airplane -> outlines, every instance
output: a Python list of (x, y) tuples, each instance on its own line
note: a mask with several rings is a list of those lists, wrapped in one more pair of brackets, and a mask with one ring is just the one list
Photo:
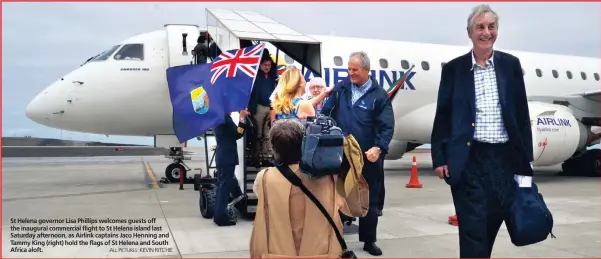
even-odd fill
[[(265, 42), (267, 47), (278, 65), (294, 65), (301, 68), (307, 80), (315, 76), (322, 76), (330, 86), (347, 77), (346, 61), (353, 51), (365, 51), (371, 59), (371, 74), (388, 90), (404, 73), (409, 73), (392, 102), (395, 115), (395, 131), (386, 160), (398, 160), (406, 153), (421, 145), (429, 143), (436, 106), (437, 94), (442, 66), (447, 62), (470, 51), (470, 47), (361, 38), (303, 34), (276, 22), (261, 14), (243, 11), (207, 9), (207, 29), (192, 25), (167, 24), (164, 29), (136, 35), (114, 45), (48, 86), (29, 103), (26, 109), (26, 116), (35, 122), (46, 126), (65, 130), (106, 135), (141, 136), (154, 137), (156, 147), (169, 147), (174, 162), (166, 168), (166, 176), (172, 181), (178, 181), (182, 146), (175, 138), (172, 123), (172, 109), (165, 72), (168, 67), (189, 64), (192, 59), (190, 53), (199, 35), (211, 35), (221, 50), (239, 49), (249, 42)], [(600, 59), (499, 49), (520, 58), (528, 97), (533, 130), (534, 167), (562, 164), (563, 172), (601, 176), (599, 149), (586, 149), (599, 142), (601, 122)]]

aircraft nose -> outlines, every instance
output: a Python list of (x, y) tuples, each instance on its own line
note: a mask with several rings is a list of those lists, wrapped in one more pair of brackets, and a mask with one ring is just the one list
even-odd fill
[(25, 110), (25, 113), (28, 118), (33, 121), (37, 123), (43, 124), (43, 122), (45, 115), (45, 111), (43, 108), (43, 104), (41, 99), (40, 96), (36, 96), (33, 100), (29, 102)]

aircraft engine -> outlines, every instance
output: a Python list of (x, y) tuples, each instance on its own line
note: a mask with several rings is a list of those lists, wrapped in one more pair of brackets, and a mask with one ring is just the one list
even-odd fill
[(590, 138), (592, 134), (589, 129), (574, 117), (568, 108), (562, 106), (538, 102), (530, 102), (529, 107), (532, 131), (533, 143), (533, 166), (546, 166), (555, 165), (563, 162), (573, 156), (576, 151), (587, 146)]
[(408, 144), (409, 143), (397, 140), (392, 139), (389, 145), (389, 147), (388, 154), (386, 155), (384, 159), (387, 160), (396, 160), (402, 158), (402, 157), (406, 151)]

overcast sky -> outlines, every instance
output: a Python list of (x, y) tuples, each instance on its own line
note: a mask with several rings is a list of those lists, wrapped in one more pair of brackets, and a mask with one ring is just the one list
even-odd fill
[[(257, 11), (294, 29), (307, 34), (324, 34), (469, 46), (469, 41), (465, 31), (467, 15), (476, 3), (231, 3), (11, 3), (2, 3), (2, 62), (3, 66), (2, 89), (3, 136), (61, 137), (61, 131), (36, 124), (25, 117), (24, 110), (28, 102), (49, 84), (77, 67), (89, 58), (134, 35), (163, 28), (166, 23), (190, 23), (205, 26), (204, 8), (220, 8)], [(600, 3), (492, 3), (491, 7), (500, 14), (500, 31), (496, 46), (505, 49), (596, 57), (600, 57), (601, 7)], [(109, 142), (152, 144), (152, 138), (110, 137), (62, 131), (63, 139), (91, 140)]]

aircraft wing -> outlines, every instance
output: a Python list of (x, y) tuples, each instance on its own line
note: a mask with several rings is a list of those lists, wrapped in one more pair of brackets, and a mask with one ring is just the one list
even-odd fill
[(553, 104), (565, 106), (571, 109), (575, 117), (581, 119), (593, 119), (599, 121), (601, 120), (601, 90), (596, 90), (594, 91), (584, 92), (571, 94), (560, 96), (546, 96), (540, 95), (528, 96), (528, 101), (536, 101), (545, 102)]
[(598, 103), (601, 103), (601, 90), (594, 90), (596, 91), (587, 92), (579, 94), (581, 97), (586, 98), (592, 101), (594, 101)]

